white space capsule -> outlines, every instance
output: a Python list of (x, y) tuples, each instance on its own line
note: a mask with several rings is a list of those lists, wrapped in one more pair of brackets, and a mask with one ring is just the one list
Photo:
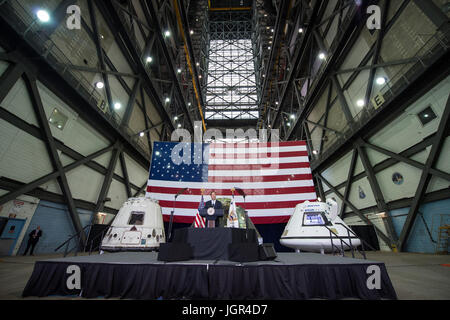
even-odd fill
[(305, 202), (297, 206), (282, 235), (280, 242), (284, 246), (295, 249), (299, 251), (316, 252), (329, 252), (342, 250), (350, 250), (352, 245), (354, 249), (361, 245), (361, 241), (351, 230), (338, 215), (338, 205), (333, 199), (327, 199), (327, 203), (317, 202)]
[(159, 248), (160, 243), (165, 243), (166, 237), (165, 238), (164, 226), (161, 208), (156, 201), (148, 198), (129, 198), (123, 205), (116, 216), (102, 241), (101, 250), (110, 252), (121, 251), (151, 251)]

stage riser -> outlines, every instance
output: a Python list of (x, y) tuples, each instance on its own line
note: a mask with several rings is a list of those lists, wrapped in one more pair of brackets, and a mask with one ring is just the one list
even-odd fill
[[(372, 300), (379, 299), (396, 299), (396, 295), (383, 263), (378, 265), (381, 271), (381, 290), (371, 290), (366, 286), (369, 275), (366, 270), (374, 264), (324, 265), (265, 265), (251, 266), (217, 265), (137, 264), (72, 263), (58, 262), (37, 262), (32, 275), (23, 293), (24, 297), (34, 296), (41, 297), (52, 295), (64, 296), (79, 295), (86, 298), (94, 298), (98, 297), (153, 300), (162, 297), (166, 299), (213, 299), (228, 300), (255, 299), (272, 300), (332, 299), (355, 298)], [(71, 290), (67, 289), (68, 267), (74, 265), (79, 266), (81, 273), (81, 290)]]

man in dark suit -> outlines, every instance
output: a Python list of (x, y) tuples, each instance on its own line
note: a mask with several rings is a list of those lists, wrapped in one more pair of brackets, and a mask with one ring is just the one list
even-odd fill
[[(215, 209), (223, 209), (223, 205), (222, 204), (219, 200), (216, 200), (216, 193), (217, 192), (213, 191), (211, 193), (211, 200), (205, 203), (205, 209), (211, 208), (211, 207)], [(215, 222), (216, 227), (218, 227), (220, 226), (219, 217)]]
[(38, 242), (40, 237), (42, 236), (42, 231), (39, 225), (38, 227), (29, 234), (29, 238), (26, 250), (25, 249), (24, 257), (28, 252), (31, 246), (31, 250), (30, 255), (33, 256), (34, 249)]

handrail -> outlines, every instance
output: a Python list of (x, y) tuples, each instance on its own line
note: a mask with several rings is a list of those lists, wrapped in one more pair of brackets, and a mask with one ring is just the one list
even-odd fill
[(85, 229), (93, 225), (90, 224), (86, 226), (80, 231), (71, 236), (59, 246), (54, 250), (55, 252), (59, 250), (62, 247), (69, 242), (75, 237), (80, 235), (81, 233), (81, 232), (85, 231)]
[[(344, 244), (350, 248), (352, 252), (352, 257), (355, 258), (354, 251), (354, 247), (351, 241), (350, 231), (355, 237), (357, 237), (363, 244), (365, 241), (359, 238), (353, 231), (348, 228), (344, 226), (345, 228), (348, 232), (348, 236), (350, 244), (343, 240), (346, 237), (341, 237), (332, 231), (329, 227), (325, 225), (324, 227), (328, 229), (330, 232), (330, 236), (332, 247), (333, 253), (334, 255), (334, 247), (338, 248), (335, 244), (334, 246), (333, 237), (334, 234), (335, 238), (341, 241), (341, 250), (342, 256), (345, 256), (344, 252), (345, 252), (343, 245)], [(362, 255), (365, 260), (367, 259), (366, 256), (364, 248), (364, 244), (362, 245), (363, 251), (361, 252), (356, 246), (356, 251), (357, 251)], [(344, 224), (338, 223), (335, 224), (343, 225)], [(372, 250), (374, 250), (373, 247)]]
[(360, 238), (353, 230), (349, 228), (345, 225), (341, 223), (335, 223), (342, 226), (349, 232), (352, 233), (355, 237), (359, 238), (359, 240), (367, 246), (373, 251), (378, 251), (374, 248), (367, 242), (363, 239)]

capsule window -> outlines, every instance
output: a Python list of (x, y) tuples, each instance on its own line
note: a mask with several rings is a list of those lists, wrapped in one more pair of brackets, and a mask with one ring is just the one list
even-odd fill
[(143, 212), (132, 211), (130, 215), (130, 217), (128, 223), (130, 225), (143, 225), (144, 221), (144, 219), (145, 213)]

